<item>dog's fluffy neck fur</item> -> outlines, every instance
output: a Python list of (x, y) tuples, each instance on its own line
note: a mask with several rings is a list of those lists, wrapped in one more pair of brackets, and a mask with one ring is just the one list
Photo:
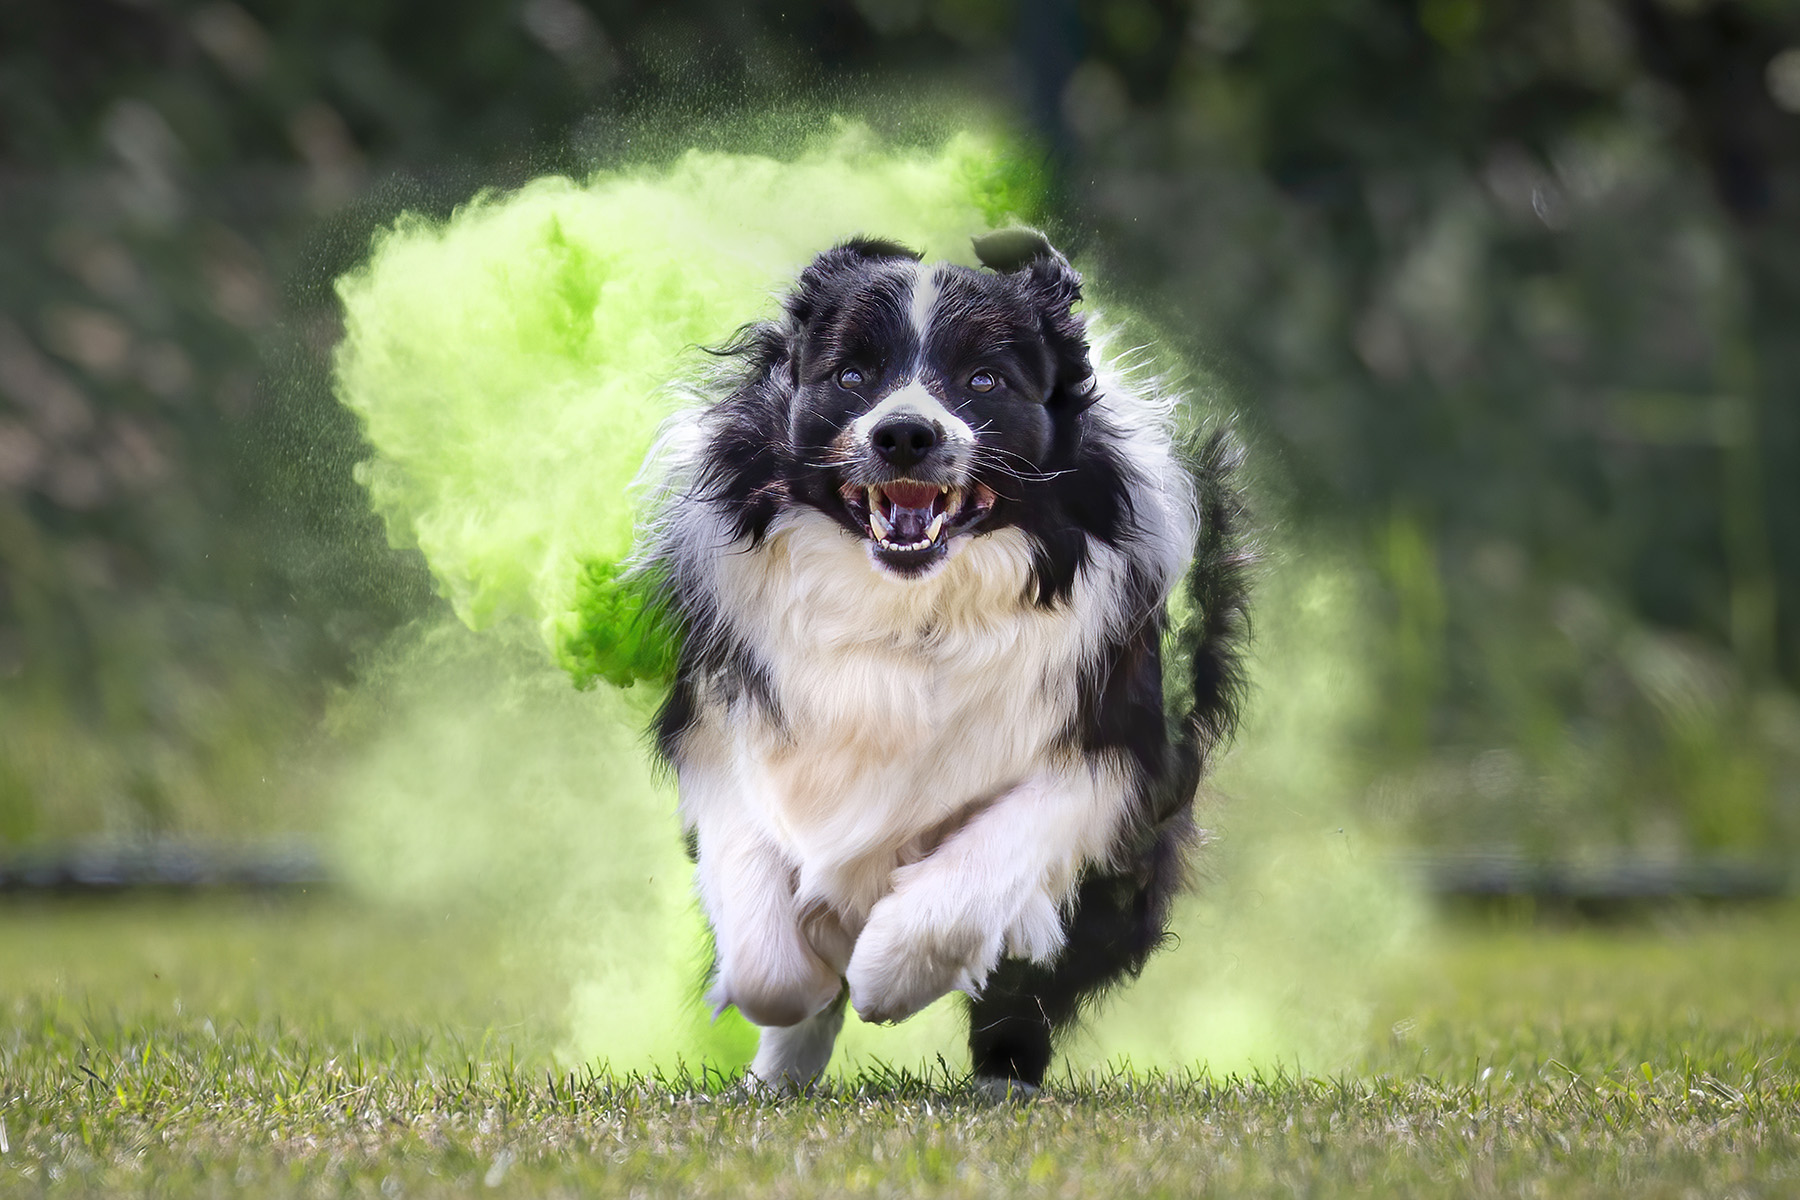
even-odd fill
[[(1070, 760), (1082, 671), (1132, 615), (1118, 605), (1123, 558), (1108, 549), (1096, 551), (1064, 601), (1041, 605), (1033, 587), (1032, 547), (1019, 529), (1005, 529), (958, 544), (943, 567), (924, 580), (895, 579), (869, 564), (864, 548), (834, 523), (806, 508), (779, 517), (759, 543), (739, 542), (710, 560), (709, 587), (726, 613), (770, 613), (773, 619), (742, 629), (736, 616), (723, 617), (743, 652), (760, 664), (761, 689), (736, 695), (725, 678), (714, 681), (710, 721), (732, 725), (686, 736), (730, 738), (734, 795), (716, 802), (743, 804), (794, 863), (801, 906), (824, 903), (854, 932), (885, 891), (893, 869), (924, 854), (955, 820), (1034, 774)], [(682, 811), (691, 825), (713, 794), (684, 780)]]

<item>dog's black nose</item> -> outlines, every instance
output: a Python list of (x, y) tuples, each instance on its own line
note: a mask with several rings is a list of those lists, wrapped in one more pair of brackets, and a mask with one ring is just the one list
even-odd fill
[(923, 460), (941, 441), (941, 431), (935, 424), (915, 416), (899, 415), (884, 420), (872, 431), (871, 438), (875, 450), (883, 460), (899, 470), (908, 469)]

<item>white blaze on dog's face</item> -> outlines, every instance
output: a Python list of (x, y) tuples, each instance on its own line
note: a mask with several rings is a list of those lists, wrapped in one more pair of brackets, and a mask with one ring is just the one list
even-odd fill
[(1069, 314), (1079, 283), (1064, 261), (1039, 240), (1029, 246), (1036, 256), (999, 273), (942, 264), (923, 265), (895, 247), (846, 248), (824, 257), (805, 274), (791, 312), (799, 326), (794, 357), (793, 443), (801, 475), (796, 492), (866, 541), (876, 567), (902, 577), (920, 577), (944, 562), (959, 538), (1030, 520), (1029, 485), (1044, 478), (1062, 433), (1080, 409), (1076, 393), (1091, 375), (1078, 321)]

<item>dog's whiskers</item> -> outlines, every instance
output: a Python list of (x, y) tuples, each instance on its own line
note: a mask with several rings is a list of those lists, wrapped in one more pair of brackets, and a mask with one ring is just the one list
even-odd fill
[[(1049, 482), (1070, 472), (1066, 470), (1044, 471), (1030, 466), (1023, 457), (1011, 452), (1000, 451), (994, 448), (977, 449), (973, 457), (974, 463), (1004, 477), (1020, 483)], [(1007, 456), (1026, 464), (1023, 468), (1013, 466), (1004, 460)]]

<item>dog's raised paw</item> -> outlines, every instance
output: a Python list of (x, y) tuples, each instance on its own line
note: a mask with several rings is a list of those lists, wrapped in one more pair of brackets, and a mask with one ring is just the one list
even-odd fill
[(865, 1022), (882, 1023), (902, 1021), (953, 990), (977, 994), (999, 957), (999, 937), (972, 926), (931, 919), (931, 913), (908, 893), (896, 892), (877, 904), (856, 944), (846, 976), (852, 1007)]
[(723, 964), (707, 997), (716, 1015), (727, 1007), (735, 1007), (746, 1019), (760, 1026), (788, 1027), (796, 1025), (827, 1009), (842, 988), (838, 975), (809, 953), (796, 963), (792, 961), (774, 965), (753, 961)]

